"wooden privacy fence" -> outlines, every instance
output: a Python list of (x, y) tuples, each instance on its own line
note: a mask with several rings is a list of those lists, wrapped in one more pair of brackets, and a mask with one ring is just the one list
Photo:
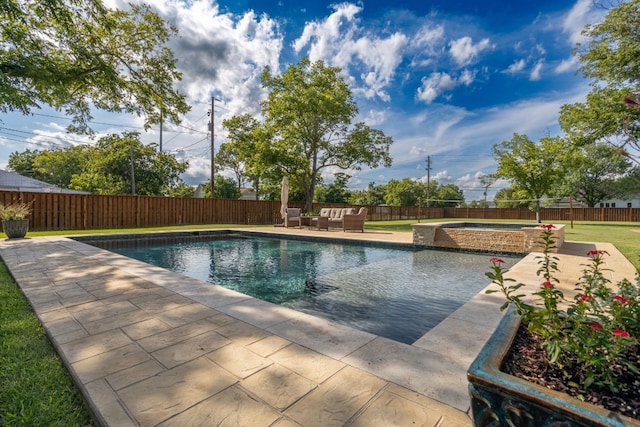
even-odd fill
[[(33, 211), (30, 217), (30, 230), (74, 230), (212, 224), (231, 224), (264, 225), (282, 223), (279, 201), (267, 201), (137, 196), (114, 196), (0, 191), (0, 203), (9, 203), (20, 200), (32, 204)], [(469, 218), (478, 219), (535, 220), (535, 213), (527, 209), (473, 208), (430, 208), (383, 206), (368, 206), (367, 221), (394, 220), (417, 220), (423, 218)], [(640, 222), (640, 208), (544, 208), (542, 212), (543, 221), (605, 221)], [(314, 204), (313, 208), (347, 206), (338, 204)], [(303, 202), (289, 202), (290, 207), (304, 207)]]

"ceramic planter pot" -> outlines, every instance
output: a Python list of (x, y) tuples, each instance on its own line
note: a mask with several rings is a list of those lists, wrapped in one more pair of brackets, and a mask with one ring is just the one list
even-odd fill
[(18, 238), (24, 238), (28, 231), (29, 225), (29, 219), (24, 219), (22, 220), (2, 220), (2, 224), (3, 230), (9, 239)]
[(547, 389), (541, 386), (502, 372), (499, 369), (511, 346), (520, 325), (520, 318), (513, 311), (509, 310), (492, 336), (469, 368), (468, 377), (473, 421), (475, 427), (504, 426), (534, 427), (547, 426), (569, 427), (586, 426), (619, 427), (640, 426), (638, 421), (576, 399), (566, 394)]

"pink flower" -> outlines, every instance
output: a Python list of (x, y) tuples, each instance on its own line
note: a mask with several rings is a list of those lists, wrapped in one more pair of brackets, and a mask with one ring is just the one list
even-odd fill
[(594, 322), (595, 323), (591, 323), (590, 327), (593, 329), (603, 329), (603, 326), (601, 324)]
[(554, 285), (550, 282), (547, 281), (547, 282), (542, 283), (541, 286), (545, 288), (550, 289), (554, 287)]
[(542, 228), (546, 230), (550, 230), (556, 227), (552, 224), (544, 224), (540, 226)]
[(619, 329), (613, 331), (614, 336), (629, 337), (630, 337), (630, 334), (623, 330)]
[(613, 300), (616, 301), (621, 304), (626, 304), (630, 301), (629, 300), (621, 296), (617, 295), (613, 297)]
[(499, 258), (491, 258), (489, 261), (493, 264), (500, 264), (505, 263), (505, 261)]

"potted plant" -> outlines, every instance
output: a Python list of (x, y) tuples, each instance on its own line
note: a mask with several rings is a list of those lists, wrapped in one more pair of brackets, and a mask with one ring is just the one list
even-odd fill
[(4, 232), (8, 238), (24, 238), (28, 230), (29, 224), (28, 216), (31, 212), (31, 204), (19, 201), (6, 204), (0, 204), (0, 218), (2, 222), (2, 227)]
[(604, 265), (607, 253), (603, 251), (589, 251), (582, 277), (577, 285), (575, 298), (569, 301), (557, 287), (558, 258), (550, 254), (555, 246), (551, 225), (542, 225), (543, 255), (538, 258), (540, 284), (531, 303), (521, 289), (524, 285), (504, 276), (503, 261), (498, 258), (491, 258), (491, 268), (487, 275), (497, 287), (486, 292), (501, 292), (506, 300), (500, 310), (510, 309), (469, 369), (468, 375), (473, 417), (475, 426), (506, 425), (525, 426), (640, 426), (640, 344), (640, 280), (635, 284), (625, 279), (614, 286), (606, 277)]

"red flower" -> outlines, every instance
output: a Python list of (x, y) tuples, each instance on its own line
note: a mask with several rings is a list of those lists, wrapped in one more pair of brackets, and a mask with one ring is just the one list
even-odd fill
[(587, 253), (587, 256), (594, 256), (592, 257), (604, 255), (609, 255), (607, 251), (601, 250), (592, 250)]
[(595, 323), (591, 323), (590, 327), (593, 329), (603, 329), (603, 326), (601, 324), (594, 322)]
[(584, 294), (580, 294), (575, 298), (579, 301), (577, 302), (590, 302), (594, 300), (593, 296), (588, 295)]
[(613, 331), (614, 336), (630, 337), (630, 334), (623, 330), (619, 329)]
[(550, 230), (556, 227), (552, 224), (544, 224), (540, 226), (542, 228), (546, 230)]
[(630, 301), (629, 300), (621, 296), (617, 295), (613, 297), (613, 300), (618, 302), (621, 304), (626, 304)]
[(545, 288), (550, 289), (554, 287), (554, 285), (550, 282), (547, 281), (547, 282), (542, 283), (541, 286)]
[(499, 258), (491, 258), (489, 261), (494, 264), (498, 264), (505, 263), (505, 261)]

